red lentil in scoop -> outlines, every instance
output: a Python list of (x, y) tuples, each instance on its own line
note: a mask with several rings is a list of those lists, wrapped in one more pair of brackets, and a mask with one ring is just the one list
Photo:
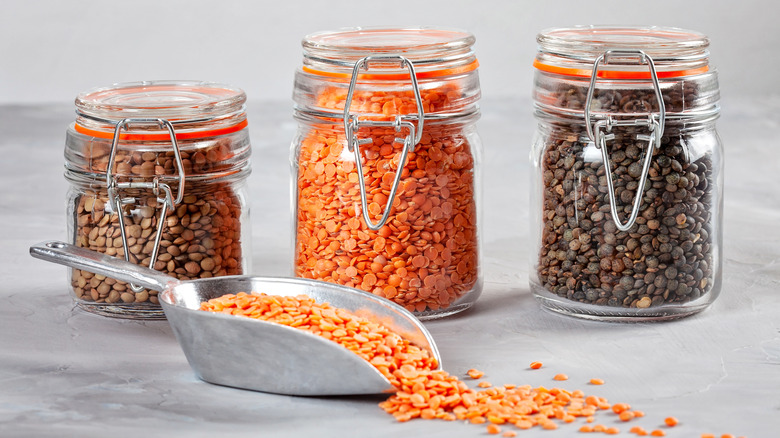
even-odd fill
[[(216, 298), (202, 304), (201, 310), (244, 316), (290, 326), (325, 337), (346, 347), (374, 365), (396, 388), (396, 392), (379, 406), (402, 422), (417, 418), (450, 420), (466, 420), (475, 424), (486, 424), (490, 433), (499, 433), (501, 425), (513, 425), (520, 429), (528, 429), (537, 426), (546, 429), (556, 429), (561, 424), (572, 423), (578, 418), (590, 418), (599, 411), (607, 411), (612, 407), (605, 399), (594, 396), (586, 396), (581, 390), (569, 391), (564, 389), (513, 385), (493, 386), (484, 381), (480, 382), (481, 389), (472, 389), (467, 384), (445, 371), (436, 369), (438, 364), (428, 351), (417, 347), (382, 325), (326, 303), (318, 303), (306, 296), (273, 296), (257, 293), (243, 293)], [(468, 374), (481, 377), (484, 373), (472, 368)]]

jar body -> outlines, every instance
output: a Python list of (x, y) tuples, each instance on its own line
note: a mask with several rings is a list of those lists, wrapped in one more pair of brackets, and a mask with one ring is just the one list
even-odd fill
[[(67, 218), (68, 240), (71, 244), (147, 266), (181, 280), (244, 274), (251, 262), (251, 239), (246, 179), (250, 171), (248, 158), (251, 149), (243, 115), (219, 122), (230, 126), (199, 126), (197, 122), (177, 131), (176, 153), (167, 132), (150, 131), (148, 126), (122, 134), (116, 142), (111, 163), (113, 134), (105, 120), (96, 122), (80, 113), (79, 119), (69, 127), (66, 137), (66, 178), (70, 184), (67, 199)], [(138, 319), (163, 319), (164, 315), (156, 292), (78, 269), (69, 269), (69, 288), (76, 305), (89, 312), (105, 316)], [(144, 83), (147, 97), (162, 91), (166, 99), (178, 91), (177, 85)], [(108, 173), (116, 184), (109, 191)], [(119, 95), (125, 92), (131, 87), (117, 87)]]
[[(424, 318), (442, 317), (470, 308), (481, 292), (478, 192), (478, 160), (481, 144), (473, 122), (428, 124), (420, 142), (408, 156), (387, 222), (377, 231), (369, 229), (361, 216), (361, 196), (355, 160), (347, 150), (343, 126), (326, 121), (299, 117), (300, 127), (298, 136), (293, 143), (295, 243), (295, 276), (324, 280), (360, 289), (391, 300)], [(398, 171), (402, 145), (393, 141), (396, 132), (391, 128), (373, 128), (360, 138), (373, 138), (373, 143), (362, 148), (368, 207), (372, 221), (378, 221), (387, 203), (394, 176)]]
[[(588, 138), (583, 125), (540, 122), (534, 145), (535, 177), (533, 227), (537, 251), (532, 258), (531, 283), (532, 290), (545, 307), (559, 312), (597, 319), (630, 320), (676, 318), (703, 310), (717, 298), (721, 287), (722, 243), (722, 147), (712, 122), (691, 129), (667, 125), (661, 146), (653, 155), (636, 223), (627, 231), (619, 231), (611, 217), (604, 163), (600, 152)], [(637, 166), (643, 146), (637, 145), (632, 132), (618, 130), (611, 157), (617, 199), (622, 203), (620, 213), (629, 214), (639, 179)]]
[(470, 308), (482, 291), (480, 256), (479, 161), (482, 147), (476, 129), (480, 91), (476, 58), (471, 49), (475, 38), (466, 32), (425, 28), (358, 28), (310, 35), (303, 39), (304, 58), (302, 67), (296, 73), (294, 96), (298, 133), (292, 144), (295, 275), (349, 286), (390, 299), (423, 319), (444, 317)]
[[(572, 316), (606, 321), (651, 321), (683, 317), (706, 309), (720, 294), (722, 257), (722, 191), (723, 149), (714, 124), (719, 114), (717, 73), (707, 65), (706, 40), (702, 35), (674, 29), (623, 29), (587, 27), (552, 31), (541, 35), (534, 90), (537, 125), (531, 158), (533, 164), (532, 233), (535, 243), (531, 264), (530, 283), (532, 291), (545, 309)], [(611, 44), (627, 44), (619, 54), (627, 58), (601, 69), (586, 70), (588, 57), (599, 55), (602, 41), (611, 39)], [(580, 54), (577, 69), (555, 57), (569, 50)], [(631, 50), (631, 43), (660, 59), (649, 72), (644, 52)], [(675, 53), (676, 43), (687, 50), (696, 46), (698, 51)], [(549, 45), (558, 51), (544, 52)], [(591, 52), (577, 52), (583, 46)], [(657, 70), (657, 81), (650, 80)], [(630, 38), (642, 34), (645, 39)]]

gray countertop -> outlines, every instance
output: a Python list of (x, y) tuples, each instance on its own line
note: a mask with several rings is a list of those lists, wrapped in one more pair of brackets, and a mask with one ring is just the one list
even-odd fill
[[(478, 126), (483, 142), (483, 258), (485, 289), (474, 309), (454, 317), (426, 323), (438, 344), (446, 371), (461, 376), (470, 368), (481, 369), (492, 384), (525, 384), (583, 390), (646, 412), (644, 417), (623, 425), (614, 414), (600, 414), (596, 422), (619, 427), (625, 436), (631, 426), (665, 430), (668, 437), (698, 437), (703, 433), (744, 435), (752, 438), (776, 436), (780, 425), (780, 152), (776, 138), (780, 128), (780, 96), (724, 101), (718, 128), (726, 149), (723, 291), (709, 310), (681, 320), (663, 323), (615, 324), (584, 321), (541, 311), (528, 287), (529, 256), (532, 252), (528, 228), (529, 150), (534, 128), (529, 101), (486, 100)], [(62, 105), (0, 107), (0, 345), (0, 436), (323, 436), (485, 436), (485, 427), (457, 422), (416, 420), (399, 424), (377, 406), (383, 397), (309, 398), (281, 396), (215, 386), (196, 379), (167, 323), (107, 319), (75, 310), (67, 290), (65, 268), (30, 258), (27, 248), (36, 241), (66, 238), (63, 145), (66, 126), (74, 118), (73, 107)], [(290, 275), (292, 256), (292, 231), (289, 202), (289, 143), (296, 129), (288, 102), (257, 102), (249, 104), (254, 173), (250, 176), (253, 263), (251, 275)], [(578, 426), (562, 425), (558, 431), (519, 431), (518, 436), (573, 436)], [(674, 428), (661, 427), (666, 416), (677, 416), (681, 424)], [(527, 368), (532, 360), (545, 363), (540, 371)], [(606, 381), (601, 387), (587, 384), (594, 376)], [(569, 381), (553, 382), (556, 373), (567, 373)]]

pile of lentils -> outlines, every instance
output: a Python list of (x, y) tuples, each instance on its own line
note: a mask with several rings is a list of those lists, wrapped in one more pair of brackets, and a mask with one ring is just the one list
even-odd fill
[[(636, 221), (628, 231), (619, 231), (611, 215), (605, 168), (600, 151), (589, 141), (584, 123), (580, 120), (569, 122), (556, 122), (550, 134), (546, 137), (541, 161), (543, 192), (542, 240), (537, 271), (540, 283), (548, 291), (560, 297), (579, 302), (607, 306), (640, 308), (692, 301), (709, 292), (713, 284), (713, 253), (712, 236), (715, 224), (712, 204), (715, 200), (712, 156), (691, 157), (686, 144), (687, 139), (696, 134), (667, 119), (660, 146), (654, 150)], [(648, 141), (636, 139), (637, 134), (648, 134), (647, 127), (613, 127), (615, 139), (607, 142), (618, 212), (622, 223), (627, 222), (638, 187)], [(652, 90), (595, 90), (593, 107), (600, 111), (614, 113), (645, 113), (658, 111), (656, 98)], [(689, 108), (698, 95), (695, 86), (686, 84), (665, 92), (663, 96), (667, 114)], [(583, 110), (588, 87), (560, 89), (557, 108)]]
[[(166, 212), (158, 255), (152, 268), (182, 280), (243, 274), (241, 225), (242, 203), (239, 195), (230, 182), (217, 182), (197, 177), (221, 170), (231, 152), (225, 140), (193, 150), (182, 149), (181, 155), (187, 180), (182, 202)], [(75, 228), (72, 232), (74, 245), (120, 258), (125, 257), (118, 215), (112, 211), (106, 189), (80, 191), (71, 201), (69, 208)], [(121, 213), (124, 217), (130, 262), (150, 267), (162, 206), (150, 190), (121, 190), (123, 201)], [(71, 269), (71, 284), (75, 297), (86, 304), (119, 304), (159, 306), (157, 292), (145, 289), (135, 293), (125, 282), (77, 269)], [(157, 175), (171, 177), (177, 175), (172, 151), (154, 152), (119, 150), (116, 157), (116, 174), (119, 179), (149, 178)], [(105, 174), (108, 162), (108, 145), (96, 142), (83, 152), (90, 157), (91, 170)], [(169, 182), (175, 196), (178, 190), (178, 183)]]

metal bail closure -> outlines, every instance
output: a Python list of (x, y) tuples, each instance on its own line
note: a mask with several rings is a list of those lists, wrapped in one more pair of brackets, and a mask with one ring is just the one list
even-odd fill
[[(610, 203), (610, 211), (617, 228), (622, 231), (628, 231), (634, 224), (638, 215), (643, 193), (655, 147), (660, 149), (661, 141), (665, 126), (665, 108), (654, 63), (651, 57), (640, 50), (609, 50), (597, 58), (594, 64), (585, 105), (585, 120), (588, 136), (601, 151), (604, 163)], [(626, 119), (614, 119), (612, 115), (600, 116), (601, 119), (591, 126), (591, 104), (595, 88), (600, 63), (609, 64), (609, 58), (615, 56), (637, 58), (640, 64), (648, 64), (659, 109), (658, 114), (649, 113), (646, 118)], [(622, 223), (618, 216), (616, 199), (609, 156), (607, 149), (607, 141), (614, 140), (615, 136), (611, 131), (614, 126), (647, 126), (650, 134), (637, 134), (635, 139), (649, 142), (645, 155), (638, 187), (632, 203), (632, 210), (626, 223)]]
[[(348, 150), (354, 153), (356, 166), (358, 174), (363, 218), (369, 229), (376, 231), (383, 227), (388, 219), (396, 194), (409, 151), (414, 151), (414, 147), (421, 140), (424, 124), (424, 114), (421, 96), (413, 64), (403, 56), (369, 56), (358, 60), (354, 66), (346, 99), (343, 118)], [(406, 67), (409, 72), (418, 110), (416, 118), (417, 125), (411, 122), (412, 117), (397, 115), (393, 121), (366, 120), (358, 120), (358, 117), (350, 114), (350, 108), (358, 76), (361, 68), (368, 70), (368, 62), (399, 62), (402, 67)], [(408, 134), (402, 138), (395, 138), (396, 143), (402, 143), (403, 147), (398, 167), (383, 214), (377, 223), (372, 223), (369, 215), (365, 182), (361, 161), (360, 145), (374, 143), (372, 138), (358, 139), (357, 134), (360, 128), (365, 127), (393, 127), (397, 133), (403, 128), (408, 129)]]
[[(123, 203), (132, 203), (132, 200), (123, 200), (117, 191), (128, 189), (150, 189), (157, 198), (157, 202), (162, 204), (149, 266), (153, 270), (157, 257), (168, 209), (172, 209), (182, 201), (185, 182), (185, 178), (181, 156), (173, 126), (167, 119), (126, 118), (116, 124), (109, 157), (109, 166), (106, 173), (106, 179), (109, 202), (112, 209), (118, 216), (125, 260), (129, 261), (129, 249), (124, 217), (121, 207)], [(122, 129), (127, 129), (130, 124), (137, 125), (155, 125), (161, 128), (166, 128), (169, 133), (174, 153), (174, 157), (178, 172), (179, 185), (177, 195), (174, 199), (169, 185), (159, 182), (159, 177), (155, 176), (152, 182), (119, 182), (114, 178), (113, 171), (117, 147)], [(142, 291), (143, 287), (131, 284), (130, 288), (136, 293)], [(164, 196), (160, 196), (162, 190)]]

